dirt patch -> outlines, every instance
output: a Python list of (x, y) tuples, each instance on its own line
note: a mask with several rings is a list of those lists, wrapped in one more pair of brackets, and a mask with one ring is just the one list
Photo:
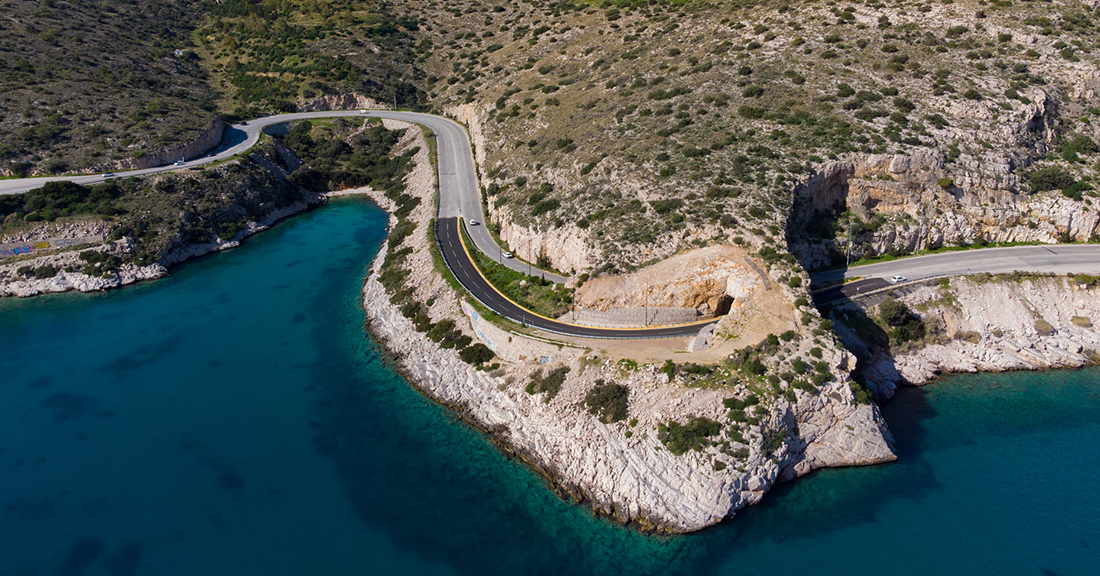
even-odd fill
[(677, 363), (689, 362), (710, 363), (719, 361), (738, 349), (761, 342), (770, 334), (778, 334), (791, 329), (804, 335), (805, 331), (798, 320), (799, 312), (780, 289), (765, 290), (761, 289), (753, 293), (727, 314), (717, 325), (712, 347), (694, 352), (687, 352), (690, 337), (646, 340), (601, 340), (582, 338), (566, 338), (555, 335), (556, 339), (587, 347), (612, 360), (631, 359), (641, 363), (660, 363), (670, 359)]
[(727, 309), (740, 307), (764, 288), (763, 282), (745, 261), (747, 250), (727, 245), (716, 245), (684, 253), (644, 268), (631, 274), (599, 277), (584, 283), (574, 296), (579, 306), (587, 309), (606, 310), (610, 308), (665, 307), (695, 308), (700, 314), (724, 313)]

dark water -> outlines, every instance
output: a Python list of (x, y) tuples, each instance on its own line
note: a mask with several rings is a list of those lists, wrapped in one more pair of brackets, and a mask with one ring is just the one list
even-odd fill
[(384, 233), (385, 215), (369, 204), (347, 199), (283, 223), (237, 249), (180, 267), (169, 279), (103, 294), (0, 301), (0, 575), (389, 574), (1012, 574), (1100, 574), (1100, 371), (955, 377), (923, 390), (904, 390), (884, 411), (900, 443), (901, 463), (873, 468), (826, 471), (774, 491), (765, 503), (714, 529), (681, 537), (647, 537), (592, 517), (586, 510), (558, 500), (525, 468), (500, 456), (483, 438), (416, 393), (390, 370), (364, 332), (357, 290)]

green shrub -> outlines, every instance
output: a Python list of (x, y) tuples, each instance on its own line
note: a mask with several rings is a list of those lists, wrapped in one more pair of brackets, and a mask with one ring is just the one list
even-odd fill
[(763, 118), (765, 111), (763, 108), (745, 105), (739, 107), (738, 112), (741, 117), (748, 119), (758, 119)]
[(709, 438), (720, 433), (721, 425), (717, 422), (704, 417), (694, 417), (686, 425), (682, 425), (675, 421), (671, 421), (666, 425), (658, 425), (658, 438), (674, 455), (679, 456), (690, 450), (699, 451), (712, 443)]
[(565, 380), (566, 376), (571, 369), (567, 366), (562, 366), (552, 371), (544, 377), (541, 369), (532, 374), (531, 379), (526, 388), (526, 392), (531, 395), (538, 393), (545, 392), (547, 395), (544, 401), (548, 402), (556, 396)]
[(666, 374), (670, 380), (674, 377), (676, 369), (676, 364), (670, 359), (665, 361), (665, 362), (661, 369), (661, 373)]
[(912, 314), (906, 304), (894, 298), (889, 298), (879, 304), (879, 319), (885, 324), (889, 326), (900, 326), (904, 324), (911, 318)]
[(585, 404), (591, 414), (598, 416), (600, 421), (604, 423), (610, 423), (625, 420), (628, 415), (628, 407), (629, 389), (625, 386), (613, 383), (609, 383), (601, 379), (596, 381), (585, 397)]
[(1050, 166), (1034, 170), (1028, 177), (1029, 183), (1033, 192), (1039, 192), (1051, 190), (1064, 190), (1073, 186), (1076, 182), (1072, 175), (1061, 167), (1055, 166)]
[(460, 353), (460, 358), (465, 362), (472, 365), (480, 365), (490, 360), (495, 357), (495, 353), (484, 344), (479, 342), (463, 349)]

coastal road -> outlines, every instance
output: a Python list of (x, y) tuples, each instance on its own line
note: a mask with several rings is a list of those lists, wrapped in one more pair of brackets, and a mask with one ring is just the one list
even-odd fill
[(461, 241), (460, 222), (458, 217), (441, 217), (437, 219), (436, 234), (444, 258), (459, 282), (487, 307), (516, 322), (550, 332), (573, 336), (596, 338), (625, 339), (660, 338), (690, 336), (697, 334), (704, 325), (715, 323), (718, 319), (684, 325), (634, 329), (613, 329), (584, 326), (567, 323), (537, 315), (517, 305), (502, 295), (484, 278), (468, 256)]
[[(258, 143), (265, 129), (297, 121), (336, 117), (387, 118), (420, 124), (431, 130), (436, 139), (439, 184), (439, 208), (437, 222), (437, 237), (444, 257), (457, 278), (470, 293), (489, 308), (519, 323), (551, 332), (573, 336), (622, 339), (679, 337), (694, 335), (704, 326), (718, 320), (675, 326), (666, 326), (649, 329), (609, 329), (575, 325), (539, 316), (516, 305), (502, 295), (482, 277), (462, 246), (459, 229), (460, 220), (485, 222), (477, 175), (469, 139), (464, 127), (450, 119), (422, 113), (370, 110), (366, 111), (327, 111), (276, 115), (240, 123), (228, 128), (222, 145), (205, 155), (185, 161), (181, 164), (115, 173), (111, 178), (120, 178), (186, 169), (228, 159), (246, 152)], [(484, 225), (467, 226), (467, 231), (477, 249), (516, 271), (540, 276), (557, 283), (565, 283), (566, 277), (543, 271), (515, 259), (501, 258), (502, 251)], [(66, 180), (82, 184), (95, 184), (105, 180), (104, 174), (0, 180), (0, 194), (22, 193), (41, 186), (50, 181)]]
[[(440, 191), (439, 218), (462, 217), (468, 223), (473, 221), (486, 222), (482, 207), (479, 183), (469, 139), (465, 128), (452, 120), (434, 115), (410, 112), (371, 110), (352, 110), (347, 111), (323, 111), (275, 115), (239, 123), (227, 128), (222, 144), (205, 155), (187, 160), (180, 165), (170, 165), (115, 173), (111, 178), (141, 176), (196, 167), (228, 159), (246, 152), (256, 145), (267, 128), (304, 120), (345, 117), (364, 118), (386, 118), (421, 124), (433, 132), (436, 140)], [(517, 259), (502, 258), (503, 251), (484, 225), (469, 227), (468, 233), (479, 250), (512, 269), (522, 273), (529, 273), (560, 284), (568, 280), (563, 276), (539, 269)], [(64, 180), (86, 185), (93, 185), (108, 179), (102, 174), (88, 175), (0, 180), (0, 194), (24, 193), (52, 181)]]
[(954, 276), (978, 273), (1010, 273), (1015, 271), (1064, 274), (1100, 274), (1100, 244), (1057, 244), (1049, 245), (975, 249), (904, 258), (891, 261), (810, 274), (811, 279), (816, 283), (836, 282), (845, 279), (862, 278), (841, 287), (833, 287), (814, 294), (815, 303), (823, 303), (887, 286), (891, 277), (896, 275), (905, 277), (911, 281), (932, 277)]
[[(437, 234), (445, 258), (460, 280), (474, 296), (492, 309), (511, 319), (548, 331), (577, 336), (616, 338), (663, 337), (692, 335), (707, 323), (647, 329), (604, 329), (570, 324), (534, 315), (504, 298), (481, 277), (458, 241), (459, 220), (485, 222), (477, 174), (469, 139), (464, 127), (450, 119), (423, 113), (374, 110), (352, 110), (297, 113), (271, 116), (240, 123), (228, 128), (222, 145), (205, 155), (176, 165), (121, 172), (111, 177), (140, 176), (195, 167), (228, 159), (246, 152), (259, 141), (264, 129), (296, 121), (336, 117), (387, 118), (420, 124), (431, 130), (436, 140), (439, 175), (439, 208)], [(899, 275), (915, 281), (922, 278), (986, 272), (1006, 273), (1015, 271), (1100, 274), (1100, 245), (1049, 245), (981, 249), (928, 255), (812, 274), (810, 279), (820, 283), (859, 277), (863, 280), (815, 293), (815, 302), (822, 303), (887, 286), (888, 277)], [(558, 283), (565, 282), (565, 277), (531, 268), (524, 262), (501, 257), (502, 251), (484, 225), (466, 227), (476, 248), (512, 269), (524, 273), (531, 272)], [(22, 193), (41, 186), (50, 181), (65, 180), (83, 184), (94, 184), (106, 180), (103, 174), (0, 180), (0, 194)]]

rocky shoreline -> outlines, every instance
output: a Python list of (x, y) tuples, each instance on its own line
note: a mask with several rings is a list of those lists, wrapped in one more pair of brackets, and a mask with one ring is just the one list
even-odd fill
[[(424, 200), (408, 217), (417, 227), (396, 246), (383, 245), (362, 290), (368, 330), (394, 360), (396, 369), (423, 394), (455, 410), (508, 452), (549, 478), (558, 492), (620, 522), (656, 532), (691, 532), (714, 524), (759, 501), (776, 481), (793, 479), (816, 468), (880, 463), (895, 460), (891, 437), (874, 404), (857, 404), (846, 378), (837, 378), (811, 393), (800, 390), (765, 401), (742, 441), (726, 444), (739, 450), (726, 450), (718, 443), (677, 455), (665, 446), (656, 430), (665, 423), (700, 417), (726, 422), (728, 410), (723, 399), (751, 394), (745, 384), (711, 389), (687, 386), (681, 374), (671, 378), (657, 366), (613, 361), (598, 352), (538, 341), (482, 322), (472, 307), (464, 305), (433, 267), (430, 248), (435, 176), (423, 147), (408, 178), (406, 193)], [(398, 249), (408, 254), (405, 266), (414, 301), (428, 303), (428, 317), (435, 322), (451, 318), (459, 330), (490, 345), (501, 359), (513, 359), (500, 367), (487, 370), (475, 368), (416, 329), (379, 281), (387, 254)], [(600, 381), (617, 383), (628, 388), (631, 421), (603, 422), (584, 408), (585, 394)], [(568, 370), (557, 394), (532, 393), (525, 385), (544, 370)], [(854, 359), (843, 350), (831, 348), (822, 362), (841, 375)], [(367, 191), (385, 209), (393, 203), (380, 193)], [(403, 126), (387, 121), (387, 128)]]
[[(838, 323), (846, 345), (861, 357), (861, 368), (869, 383), (874, 385), (880, 399), (890, 399), (899, 385), (925, 385), (941, 374), (1075, 368), (1100, 363), (1100, 331), (1092, 322), (1100, 319), (1100, 288), (1090, 277), (1015, 274), (994, 276), (984, 275), (953, 278), (948, 281), (918, 287), (897, 297), (914, 311), (931, 331), (925, 344), (891, 354), (883, 351), (872, 352), (858, 336)], [(841, 314), (858, 306), (870, 315), (875, 312), (867, 303), (854, 303), (837, 311)]]
[[(168, 275), (168, 267), (215, 252), (238, 247), (244, 238), (265, 230), (281, 219), (300, 213), (324, 202), (326, 195), (315, 195), (284, 208), (273, 210), (257, 220), (252, 221), (229, 240), (216, 239), (210, 243), (190, 244), (168, 251), (160, 262), (142, 266), (126, 263), (106, 275), (91, 275), (80, 272), (65, 271), (65, 268), (83, 264), (77, 250), (48, 254), (31, 259), (0, 265), (0, 297), (6, 296), (29, 297), (50, 293), (59, 293), (74, 290), (87, 293), (111, 289), (133, 284), (140, 281), (160, 278)], [(133, 241), (127, 237), (85, 249), (112, 255), (125, 255), (133, 250)], [(56, 274), (48, 278), (26, 278), (17, 273), (18, 268), (25, 266), (35, 268), (48, 266), (60, 269)]]

